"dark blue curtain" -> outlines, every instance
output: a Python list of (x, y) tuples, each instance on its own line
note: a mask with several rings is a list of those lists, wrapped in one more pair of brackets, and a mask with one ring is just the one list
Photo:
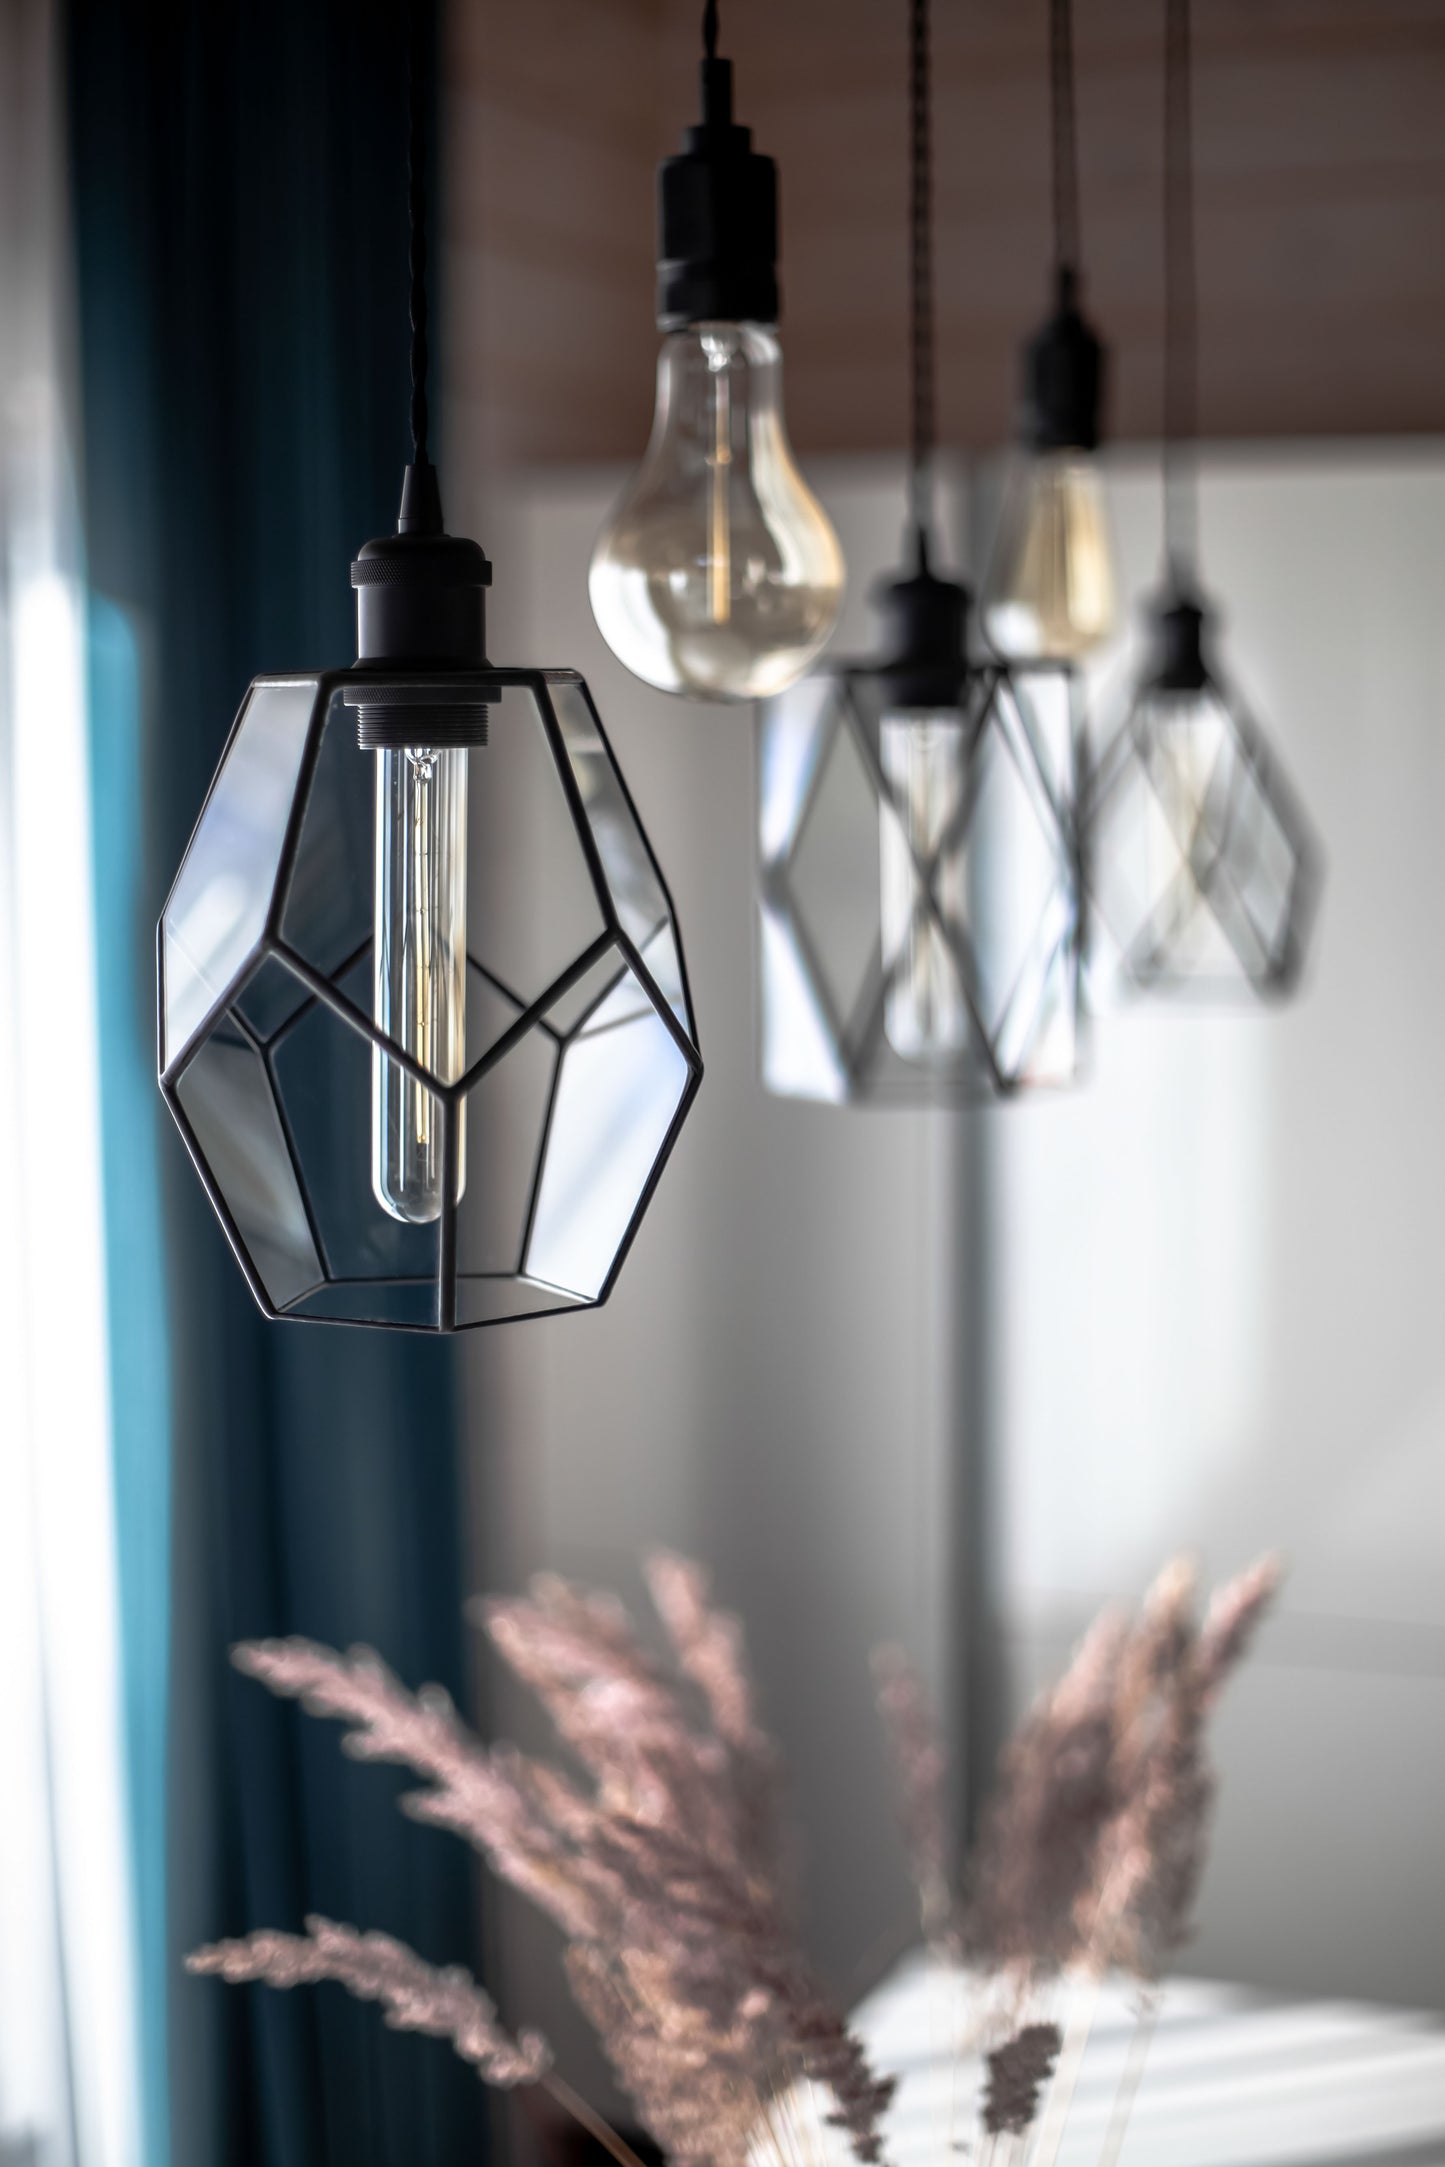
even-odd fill
[(66, 20), (85, 528), (91, 605), (96, 847), (123, 1616), (147, 2052), (147, 2167), (477, 2167), (487, 2127), (482, 2088), (439, 2044), (393, 2035), (334, 1989), (281, 1996), (188, 1979), (179, 1958), (197, 1940), (324, 1913), (401, 1934), (433, 1960), (476, 1963), (477, 1884), (463, 1849), (397, 1814), (398, 1774), (345, 1762), (334, 1733), (229, 1671), (227, 1648), (237, 1637), (296, 1633), (375, 1644), (410, 1683), (437, 1678), (465, 1699), (457, 1357), (454, 1347), (260, 1320), (154, 1092), (154, 926), (233, 714), (253, 673), (346, 661), (354, 651), (349, 558), (393, 520), (406, 440), (405, 30), (402, 0), (69, 1)]

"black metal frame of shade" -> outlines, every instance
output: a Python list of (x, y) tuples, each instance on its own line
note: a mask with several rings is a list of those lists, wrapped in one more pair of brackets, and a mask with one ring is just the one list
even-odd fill
[[(198, 833), (256, 689), (314, 684), (313, 705), (263, 932), (247, 959), (168, 1064), (165, 1057), (166, 1002), (164, 932), (170, 896), (158, 928), (158, 1065), (161, 1090), (257, 1305), (272, 1319), (296, 1321), (302, 1295), (278, 1307), (270, 1297), (178, 1095), (178, 1084), (219, 1023), (228, 1017), (250, 1042), (263, 1064), (318, 1257), (326, 1265), (326, 1249), (274, 1066), (275, 1048), (317, 1002), (423, 1086), (443, 1107), (443, 1171), (435, 1272), (414, 1279), (333, 1277), (328, 1268), (318, 1286), (436, 1285), (436, 1315), (426, 1322), (371, 1316), (313, 1316), (302, 1321), (440, 1334), (599, 1306), (608, 1299), (699, 1087), (703, 1071), (681, 937), (672, 897), (584, 679), (572, 670), (500, 667), (454, 671), (398, 665), (270, 674), (254, 679), (230, 732), (192, 835)], [(329, 975), (306, 961), (282, 936), (281, 927), (296, 868), (306, 810), (332, 703), (338, 694), (422, 677), (433, 692), (452, 691), (472, 703), (495, 701), (511, 686), (533, 695), (603, 922), (603, 930), (567, 968), (526, 1005), (468, 951), (468, 964), (522, 1011), (501, 1037), (451, 1085), (443, 1085), (419, 1064), (335, 983), (371, 952), (370, 938)], [(526, 1280), (521, 1268), (532, 1229), (561, 1073), (561, 1052), (585, 1029), (589, 1008), (562, 1035), (548, 1027), (545, 1013), (612, 950), (635, 976), (687, 1065), (686, 1085), (597, 1294), (577, 1297), (537, 1280), (537, 1305), (458, 1323), (459, 1278)], [(462, 1102), (530, 1029), (541, 1027), (559, 1046), (529, 1184), (516, 1272), (459, 1274), (457, 1259), (458, 1198), (454, 1176)], [(689, 1037), (621, 923), (567, 755), (549, 687), (560, 682), (579, 686), (661, 892), (674, 936)], [(251, 1029), (235, 1004), (268, 960), (276, 961), (306, 990), (302, 1005), (265, 1039)], [(189, 845), (170, 895), (175, 893), (190, 857)]]

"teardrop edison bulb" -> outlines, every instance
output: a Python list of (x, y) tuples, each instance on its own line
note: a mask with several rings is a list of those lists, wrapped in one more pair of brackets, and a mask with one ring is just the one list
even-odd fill
[(846, 572), (835, 531), (792, 459), (782, 420), (780, 346), (774, 330), (752, 323), (702, 322), (667, 332), (659, 355), (654, 426), (643, 464), (595, 544), (588, 579), (596, 623), (616, 656), (638, 677), (666, 692), (747, 701), (779, 693), (799, 678), (816, 658), (835, 624)]
[(1080, 660), (1108, 640), (1117, 623), (1117, 596), (1109, 520), (1096, 462), (1087, 452), (1070, 448), (1019, 456), (1011, 478), (981, 604), (985, 630), (994, 649), (1011, 660)]
[(1080, 312), (1078, 273), (1066, 263), (1056, 268), (1053, 312), (1022, 353), (1023, 441), (1015, 459), (980, 603), (984, 628), (991, 645), (1008, 660), (1076, 662), (1105, 642), (1116, 628), (1117, 598), (1112, 538), (1096, 454), (1106, 367), (1105, 349)]

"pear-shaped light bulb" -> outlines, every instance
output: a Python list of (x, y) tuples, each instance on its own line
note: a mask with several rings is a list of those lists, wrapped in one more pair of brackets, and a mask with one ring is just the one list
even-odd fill
[(749, 700), (777, 694), (798, 679), (816, 658), (834, 625), (844, 589), (845, 567), (833, 527), (799, 472), (786, 439), (781, 406), (781, 356), (775, 330), (753, 324), (705, 322), (668, 332), (660, 349), (653, 431), (643, 463), (598, 538), (590, 564), (589, 589), (595, 619), (610, 647), (632, 673), (661, 690), (713, 699)]
[(1085, 451), (1069, 448), (1020, 455), (1010, 480), (981, 602), (984, 627), (991, 646), (1007, 659), (1077, 661), (1107, 642), (1116, 629), (1118, 604), (1110, 523), (1096, 460)]
[(1106, 368), (1105, 350), (1079, 310), (1077, 274), (1066, 264), (1056, 270), (1053, 311), (1022, 355), (1022, 440), (1010, 475), (996, 538), (980, 596), (982, 620), (990, 645), (1009, 661), (1078, 661), (1106, 642), (1116, 630), (1118, 604), (1111, 529), (1096, 455)]

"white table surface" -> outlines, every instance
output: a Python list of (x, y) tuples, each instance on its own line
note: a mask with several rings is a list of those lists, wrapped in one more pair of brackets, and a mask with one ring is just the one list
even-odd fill
[[(1445, 2018), (1348, 2002), (1288, 2000), (1230, 1986), (1182, 1979), (1167, 1984), (1118, 2167), (1284, 2167), (1284, 2163), (1330, 2163), (1330, 2167), (1445, 2167)], [(981, 2068), (954, 2050), (972, 2007), (966, 1981), (919, 1954), (908, 1958), (859, 2006), (854, 2018), (876, 2068), (901, 2078), (886, 2127), (888, 2167), (950, 2167), (975, 2133)], [(1091, 2167), (1098, 2160), (1134, 2029), (1134, 2005), (1122, 1984), (1100, 1988), (1057, 2162), (1059, 2167)], [(1065, 1988), (1053, 2017), (1064, 2026), (1075, 1987)]]

